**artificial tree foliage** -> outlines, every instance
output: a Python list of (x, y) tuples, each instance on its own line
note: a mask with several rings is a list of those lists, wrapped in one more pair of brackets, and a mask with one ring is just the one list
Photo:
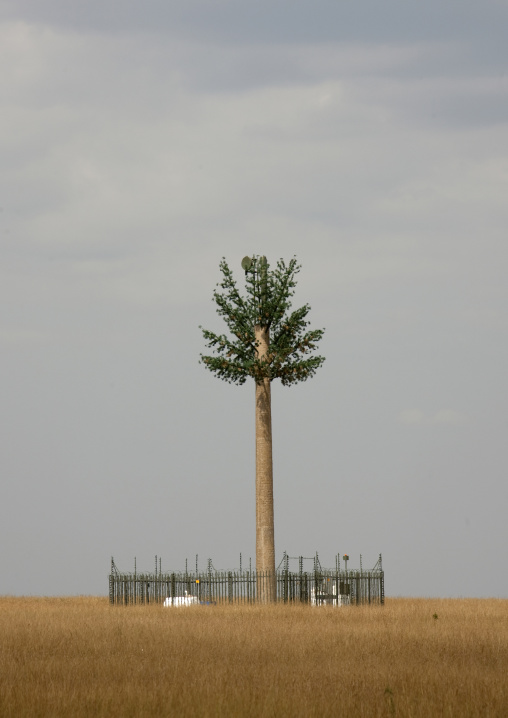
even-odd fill
[(222, 281), (214, 291), (213, 297), (218, 313), (224, 320), (228, 330), (228, 334), (217, 334), (201, 327), (207, 347), (213, 354), (201, 354), (201, 362), (217, 377), (228, 382), (241, 385), (250, 377), (254, 378), (256, 393), (256, 570), (258, 574), (258, 598), (265, 602), (274, 601), (276, 596), (273, 512), (273, 478), (270, 383), (279, 378), (285, 387), (312, 377), (325, 360), (314, 352), (325, 330), (309, 330), (307, 316), (311, 307), (307, 304), (291, 312), (297, 277), (301, 267), (293, 257), (287, 265), (281, 258), (271, 270), (265, 256), (244, 257), (242, 263), (245, 273), (245, 290), (242, 295), (224, 257), (220, 264)]

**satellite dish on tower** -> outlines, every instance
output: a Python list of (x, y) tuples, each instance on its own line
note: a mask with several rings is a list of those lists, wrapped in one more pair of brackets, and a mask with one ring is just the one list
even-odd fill
[(247, 274), (252, 265), (252, 259), (247, 256), (242, 259), (241, 265), (244, 270)]

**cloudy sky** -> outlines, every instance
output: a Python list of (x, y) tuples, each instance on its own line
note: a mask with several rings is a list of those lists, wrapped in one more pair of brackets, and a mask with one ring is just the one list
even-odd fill
[(111, 554), (121, 569), (152, 568), (156, 553), (167, 570), (212, 559), (217, 568), (233, 567), (255, 555), (254, 478), (254, 387), (222, 384), (197, 362), (204, 346), (198, 326), (222, 330), (211, 300), (223, 255), (242, 279), (241, 257), (265, 253), (271, 261), (296, 255), (303, 266), (294, 305), (310, 302), (312, 325), (327, 329), (321, 346), (327, 362), (313, 380), (295, 388), (273, 387), (276, 557), (320, 554), (322, 565), (334, 565), (335, 553), (349, 553), (352, 567), (373, 565), (382, 552), (387, 595), (508, 597), (504, 550), (507, 542), (507, 357), (508, 91), (507, 0), (361, 0), (258, 0), (145, 0), (0, 0), (0, 292), (1, 409), (0, 594), (106, 594)]

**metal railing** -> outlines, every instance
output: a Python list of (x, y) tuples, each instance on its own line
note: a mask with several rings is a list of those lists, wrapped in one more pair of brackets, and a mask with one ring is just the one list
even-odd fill
[[(251, 604), (257, 602), (257, 596), (262, 594), (263, 582), (270, 580), (270, 574), (248, 570), (220, 571), (214, 570), (209, 560), (208, 570), (197, 572), (163, 572), (157, 570), (153, 573), (121, 573), (112, 559), (109, 580), (109, 601), (113, 605), (156, 604), (172, 605), (207, 604)], [(315, 561), (313, 571), (303, 571), (302, 561), (298, 571), (289, 571), (289, 561), (283, 559), (284, 566), (276, 571), (277, 602), (299, 602), (314, 605), (330, 605), (334, 606), (372, 604), (384, 604), (384, 575), (380, 557), (373, 570), (340, 570), (338, 563), (335, 569), (324, 569)]]

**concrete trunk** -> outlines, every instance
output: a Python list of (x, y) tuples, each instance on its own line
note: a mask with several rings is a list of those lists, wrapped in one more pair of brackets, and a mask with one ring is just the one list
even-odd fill
[[(256, 397), (256, 549), (256, 570), (258, 574), (257, 587), (258, 600), (265, 603), (274, 602), (276, 598), (275, 553), (274, 540), (274, 516), (273, 481), (271, 403), (270, 378), (266, 377), (255, 385)], [(262, 358), (267, 354), (269, 346), (269, 328), (256, 325), (255, 330), (258, 357)]]

